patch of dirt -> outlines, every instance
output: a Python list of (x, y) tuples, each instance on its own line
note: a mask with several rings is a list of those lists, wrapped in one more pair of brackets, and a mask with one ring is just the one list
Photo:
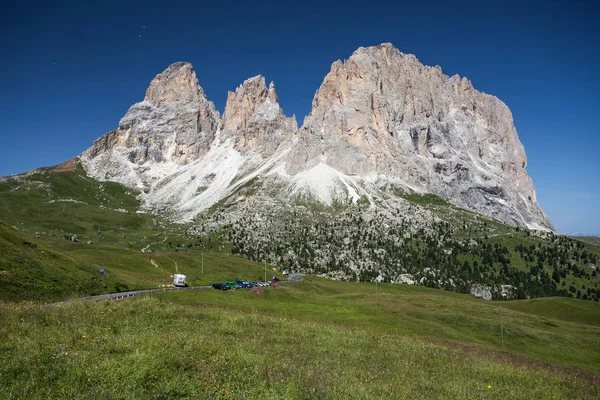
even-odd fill
[(150, 259), (149, 262), (158, 270), (162, 273), (165, 274), (169, 275), (169, 273), (163, 269), (158, 265), (154, 259)]
[(72, 158), (62, 163), (52, 170), (55, 172), (71, 172), (76, 170), (77, 166), (77, 160), (76, 158)]
[(6, 276), (10, 273), (9, 272), (8, 270), (0, 270), (0, 276)]
[(249, 293), (253, 295), (261, 297), (265, 295), (266, 293), (265, 289), (262, 287), (260, 287), (256, 286), (258, 287), (253, 287), (249, 289)]

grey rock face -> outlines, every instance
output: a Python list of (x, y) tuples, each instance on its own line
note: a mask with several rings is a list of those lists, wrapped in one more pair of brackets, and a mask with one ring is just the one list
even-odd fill
[(229, 92), (223, 118), (207, 99), (190, 63), (175, 63), (153, 79), (142, 102), (133, 105), (119, 123), (118, 128), (105, 134), (80, 156), (88, 174), (99, 180), (112, 180), (144, 189), (143, 201), (148, 208), (172, 206), (190, 217), (232, 193), (237, 185), (264, 174), (278, 177), (283, 197), (305, 196), (322, 201), (354, 202), (378, 196), (392, 185), (437, 194), (458, 206), (479, 212), (513, 225), (552, 229), (551, 222), (538, 205), (534, 187), (526, 171), (527, 159), (507, 106), (495, 97), (477, 91), (466, 78), (445, 76), (439, 67), (424, 66), (412, 55), (403, 54), (389, 43), (377, 46), (357, 49), (348, 60), (335, 62), (315, 95), (310, 113), (299, 130), (294, 116), (287, 118), (281, 109), (273, 82), (267, 87), (262, 75), (248, 79), (233, 92)]
[(466, 78), (445, 76), (439, 67), (425, 67), (412, 55), (403, 54), (389, 43), (373, 47), (359, 48), (346, 62), (336, 61), (314, 97), (312, 109), (299, 133), (299, 140), (287, 163), (287, 171), (292, 175), (322, 162), (346, 174), (369, 175), (383, 175), (391, 181), (399, 181), (407, 186), (439, 195), (458, 206), (474, 210), (514, 225), (553, 228), (536, 201), (535, 189), (526, 171), (527, 159), (516, 132), (510, 110), (497, 98), (477, 91)]
[(472, 286), (470, 292), (473, 296), (482, 298), (486, 300), (492, 300), (492, 289), (491, 287), (486, 285), (477, 284)]
[(196, 159), (208, 151), (216, 133), (219, 121), (219, 114), (213, 104), (209, 102), (199, 84), (191, 63), (180, 62), (171, 65), (163, 72), (154, 78), (146, 92), (145, 100), (133, 105), (119, 123), (119, 127), (101, 137), (83, 155), (90, 158), (111, 155), (111, 150), (119, 148), (128, 161), (137, 164), (142, 164), (148, 161), (159, 163), (167, 161), (185, 163)]
[(221, 129), (223, 138), (235, 137), (235, 149), (242, 151), (253, 151), (260, 154), (265, 158), (272, 156), (283, 142), (292, 138), (297, 133), (298, 129), (295, 116), (287, 118), (280, 106), (273, 81), (267, 90), (264, 77), (257, 76), (247, 80), (233, 92), (229, 92), (222, 121)]

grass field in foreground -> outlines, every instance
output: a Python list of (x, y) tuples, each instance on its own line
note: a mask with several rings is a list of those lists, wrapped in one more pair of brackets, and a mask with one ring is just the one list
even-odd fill
[(582, 368), (596, 373), (600, 372), (600, 304), (578, 300), (548, 298), (540, 299), (536, 302), (491, 302), (465, 295), (417, 286), (386, 284), (380, 284), (375, 296), (375, 284), (340, 282), (310, 276), (302, 283), (287, 283), (273, 290), (266, 298), (255, 298), (245, 291), (196, 293), (180, 292), (169, 295), (169, 301), (191, 306), (201, 304), (238, 311), (255, 312), (277, 317), (293, 318), (346, 327), (375, 330), (382, 333), (407, 335), (464, 344), (474, 348), (498, 350), (500, 346), (499, 306), (503, 306), (504, 353), (532, 358), (558, 365)]
[[(535, 315), (528, 313), (529, 302), (516, 311), (505, 308), (505, 350), (499, 348), (497, 304), (458, 294), (419, 287), (380, 285), (377, 297), (372, 284), (342, 283), (311, 277), (304, 283), (286, 283), (259, 297), (242, 290), (224, 292), (213, 290), (178, 292), (120, 302), (74, 303), (59, 306), (24, 303), (0, 303), (0, 374), (1, 398), (230, 398), (234, 399), (381, 398), (446, 399), (450, 398), (499, 399), (546, 399), (598, 398), (600, 394), (599, 368), (600, 327), (567, 322), (562, 315), (534, 304)], [(553, 307), (573, 310), (585, 322), (600, 314), (598, 309), (579, 310), (590, 302), (563, 299)]]

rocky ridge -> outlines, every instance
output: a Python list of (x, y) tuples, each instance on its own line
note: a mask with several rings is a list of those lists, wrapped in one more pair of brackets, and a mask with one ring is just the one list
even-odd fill
[(131, 186), (143, 187), (152, 183), (156, 176), (153, 166), (159, 166), (166, 163), (185, 164), (196, 160), (206, 153), (214, 141), (220, 119), (219, 113), (212, 102), (208, 101), (202, 89), (198, 84), (196, 75), (191, 64), (180, 62), (171, 65), (163, 72), (153, 79), (142, 102), (134, 104), (120, 121), (118, 128), (100, 137), (93, 145), (80, 156), (89, 174), (101, 180), (112, 180)]
[(223, 118), (206, 98), (190, 63), (174, 63), (152, 81), (143, 101), (132, 106), (116, 129), (99, 138), (80, 158), (88, 174), (96, 179), (117, 181), (142, 190), (140, 197), (148, 209), (173, 209), (182, 220), (188, 220), (231, 195), (255, 179), (270, 180), (274, 196), (285, 202), (299, 197), (328, 205), (367, 202), (373, 206), (397, 187), (410, 191), (434, 193), (457, 205), (515, 225), (546, 229), (553, 227), (536, 202), (534, 187), (526, 171), (527, 160), (513, 124), (511, 111), (497, 98), (476, 91), (467, 79), (444, 75), (439, 67), (425, 67), (412, 55), (404, 54), (388, 43), (377, 46), (357, 49), (348, 60), (335, 62), (315, 96), (311, 111), (299, 131), (294, 117), (286, 117), (279, 105), (273, 82), (267, 87), (263, 76), (251, 78), (229, 94)]
[(261, 76), (256, 76), (247, 80), (233, 92), (229, 92), (221, 124), (222, 136), (235, 138), (235, 148), (240, 151), (254, 151), (266, 157), (274, 154), (286, 139), (291, 139), (297, 134), (298, 128), (295, 117), (286, 117), (280, 106), (273, 81), (267, 89), (265, 82), (265, 78)]
[(527, 160), (523, 146), (520, 142), (508, 107), (497, 98), (477, 91), (466, 78), (444, 75), (439, 67), (424, 66), (412, 55), (403, 54), (389, 43), (378, 46), (358, 49), (346, 62), (336, 61), (315, 96), (311, 111), (300, 131), (300, 140), (287, 165), (288, 172), (294, 174), (323, 163), (348, 175), (357, 175), (378, 180), (380, 186), (396, 182), (421, 191), (434, 193), (459, 206), (480, 212), (513, 225), (551, 227), (551, 223), (537, 204), (533, 184), (526, 171)]

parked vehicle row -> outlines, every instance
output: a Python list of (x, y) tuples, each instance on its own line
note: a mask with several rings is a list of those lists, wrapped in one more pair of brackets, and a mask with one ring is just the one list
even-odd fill
[(273, 280), (264, 282), (260, 281), (254, 282), (250, 282), (245, 280), (227, 281), (223, 283), (216, 283), (211, 286), (215, 289), (224, 290), (244, 288), (260, 287), (273, 286), (278, 286), (279, 282), (279, 278), (274, 278)]

